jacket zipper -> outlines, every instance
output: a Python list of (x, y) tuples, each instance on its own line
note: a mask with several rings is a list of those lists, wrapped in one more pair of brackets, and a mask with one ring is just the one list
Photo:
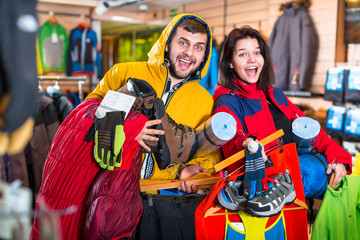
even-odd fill
[(172, 90), (174, 89), (170, 90), (168, 94), (169, 94), (167, 97), (164, 108), (167, 109), (168, 106), (170, 101), (171, 101), (171, 100), (173, 96), (173, 94), (178, 90)]
[(168, 67), (166, 67), (166, 77), (165, 86), (164, 86), (161, 96), (161, 100), (162, 98), (163, 97), (165, 92), (167, 88), (168, 82), (168, 75), (169, 77), (168, 72)]
[[(176, 90), (170, 89), (169, 93), (168, 91), (168, 95), (167, 97), (164, 104), (164, 109), (166, 109), (171, 99), (173, 94)], [(168, 86), (169, 80), (168, 82), (169, 76), (169, 70), (167, 66), (166, 69), (166, 84), (165, 84), (161, 98), (163, 100), (164, 95), (166, 90)]]
[(86, 48), (85, 50), (86, 46), (86, 38), (87, 30), (86, 27), (82, 33), (81, 47), (82, 47), (80, 55), (81, 55), (81, 60), (80, 58), (81, 66), (81, 70), (84, 71), (85, 71), (85, 56)]
[[(169, 92), (169, 95), (168, 95), (165, 103), (164, 104), (165, 106), (164, 107), (166, 110), (172, 98), (175, 93), (176, 92), (185, 84), (186, 84), (191, 81), (194, 81), (192, 80), (187, 80), (191, 77), (188, 77), (185, 81), (187, 82), (182, 83), (179, 87), (174, 90), (172, 88)], [(166, 81), (162, 94), (161, 99), (162, 99), (167, 88), (168, 83), (169, 71), (167, 66), (166, 68), (167, 72), (166, 77)]]

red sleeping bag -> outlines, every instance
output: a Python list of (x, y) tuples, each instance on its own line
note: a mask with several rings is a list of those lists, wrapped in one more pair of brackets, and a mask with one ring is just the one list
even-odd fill
[[(119, 206), (110, 201), (106, 203), (102, 198), (101, 206), (112, 210), (120, 216), (125, 212), (133, 211), (130, 218), (126, 220), (129, 226), (117, 226), (118, 219), (114, 219), (111, 224), (108, 220), (108, 225), (120, 230), (112, 233), (121, 235), (129, 233), (129, 229), (134, 229), (142, 211), (141, 201), (139, 197), (139, 175), (141, 160), (141, 149), (134, 139), (141, 130), (148, 119), (134, 110), (130, 112), (124, 123), (125, 141), (123, 148), (122, 166), (112, 173), (108, 174), (108, 171), (100, 168), (93, 157), (94, 151), (94, 141), (86, 142), (85, 137), (95, 120), (94, 113), (102, 100), (96, 99), (89, 99), (82, 103), (73, 110), (60, 126), (54, 138), (44, 166), (42, 184), (37, 197), (35, 219), (29, 239), (41, 239), (40, 232), (40, 226), (43, 214), (39, 210), (40, 202), (44, 203), (57, 218), (58, 231), (62, 239), (84, 239), (85, 221), (89, 203), (93, 207), (96, 201), (94, 194), (90, 200), (89, 195), (93, 188), (98, 189), (100, 198), (109, 189), (108, 199), (112, 198), (111, 194), (120, 195), (113, 189), (126, 188), (132, 192), (127, 192), (129, 201), (131, 198), (131, 203)], [(87, 214), (95, 219), (86, 219), (94, 224), (101, 219), (97, 213), (98, 209)], [(61, 215), (61, 211), (72, 206), (76, 208), (76, 212), (68, 215)], [(108, 189), (106, 184), (108, 176), (113, 176), (121, 181), (112, 182)], [(129, 179), (122, 177), (127, 174), (131, 175)], [(97, 232), (106, 232), (108, 228)], [(109, 214), (106, 219), (111, 221)], [(97, 226), (102, 226), (100, 222)], [(123, 227), (124, 232), (120, 232)]]

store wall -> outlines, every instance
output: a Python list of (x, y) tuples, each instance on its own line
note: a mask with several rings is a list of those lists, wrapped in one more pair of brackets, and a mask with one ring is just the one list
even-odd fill
[[(209, 23), (214, 37), (219, 45), (224, 39), (224, 35), (228, 34), (234, 27), (239, 27), (246, 24), (261, 31), (263, 35), (269, 37), (272, 31), (274, 24), (278, 17), (283, 13), (278, 10), (281, 4), (291, 2), (286, 0), (207, 0), (209, 1), (190, 4), (179, 8), (179, 12), (184, 13), (191, 13), (199, 15)], [(310, 91), (314, 93), (324, 93), (324, 88), (326, 80), (327, 69), (336, 65), (338, 10), (338, 0), (313, 0), (312, 5), (309, 9), (309, 13), (314, 22), (316, 30), (319, 36), (319, 41), (320, 45)], [(314, 110), (316, 116), (312, 116), (323, 124), (326, 117), (326, 111), (333, 103), (329, 101), (324, 101), (322, 97), (307, 98), (291, 97), (290, 99), (296, 104), (301, 104), (311, 106)], [(165, 11), (157, 13), (156, 16), (168, 16), (169, 11)]]
[[(290, 2), (286, 0), (209, 0), (181, 6), (177, 10), (178, 13), (191, 13), (199, 15), (209, 23), (214, 37), (219, 45), (224, 39), (224, 35), (228, 34), (234, 27), (239, 27), (246, 24), (251, 26), (261, 31), (264, 35), (269, 37), (272, 31), (273, 26), (278, 17), (283, 13), (279, 11), (280, 4)], [(315, 24), (316, 29), (318, 33), (320, 42), (320, 47), (311, 86), (310, 91), (316, 93), (323, 93), (326, 79), (326, 73), (328, 68), (335, 66), (337, 45), (336, 46), (338, 15), (338, 0), (313, 0), (309, 12)], [(62, 11), (79, 15), (78, 17), (70, 16), (56, 16), (60, 22), (62, 22), (67, 29), (71, 29), (77, 25), (82, 20), (80, 14), (90, 15), (90, 9), (86, 7), (81, 8), (77, 7), (62, 7)], [(171, 19), (171, 9), (163, 10), (162, 11), (147, 13), (144, 20), (149, 23), (159, 21), (165, 23)], [(355, 51), (347, 50), (347, 55), (350, 60), (355, 61), (359, 61), (360, 49), (355, 45), (348, 48)], [(40, 24), (45, 21), (49, 16), (45, 13), (38, 14)], [(39, 4), (38, 10), (43, 11), (49, 11), (49, 5), (43, 6)]]
[[(278, 17), (283, 13), (278, 10), (281, 4), (291, 2), (286, 0), (207, 0), (209, 1), (182, 6), (179, 10), (180, 13), (191, 13), (199, 15), (207, 21), (211, 28), (214, 37), (219, 45), (224, 39), (224, 35), (227, 35), (232, 29), (246, 24), (261, 31), (263, 35), (269, 37), (272, 31), (274, 24)], [(320, 45), (310, 91), (314, 93), (324, 93), (324, 88), (326, 80), (327, 69), (336, 65), (338, 10), (338, 0), (313, 0), (312, 5), (309, 9), (309, 13), (314, 22), (316, 30), (319, 36), (319, 41)], [(322, 97), (307, 98), (291, 97), (290, 99), (296, 104), (300, 104), (312, 107), (315, 113), (314, 117), (323, 125), (325, 121), (327, 109), (333, 104), (329, 101), (324, 101)], [(162, 11), (154, 16), (169, 16), (169, 11)]]
[[(209, 0), (209, 1), (186, 5), (181, 8), (181, 11), (197, 14), (205, 19), (209, 23), (214, 37), (220, 44), (223, 40), (225, 35), (235, 27), (239, 27), (246, 24), (251, 26), (261, 31), (266, 36), (270, 36), (274, 24), (278, 17), (283, 13), (279, 11), (279, 5), (290, 1), (278, 0)], [(311, 92), (319, 93), (323, 93), (326, 79), (326, 72), (329, 67), (335, 66), (336, 39), (337, 23), (337, 0), (318, 0), (314, 1), (309, 9), (309, 13), (313, 20), (320, 39), (320, 48), (311, 87)]]

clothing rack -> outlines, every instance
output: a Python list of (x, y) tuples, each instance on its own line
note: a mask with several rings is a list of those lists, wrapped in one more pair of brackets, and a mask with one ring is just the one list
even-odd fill
[(50, 17), (61, 16), (59, 15), (64, 16), (76, 17), (87, 18), (91, 19), (92, 15), (90, 10), (88, 14), (80, 13), (73, 13), (59, 12), (49, 11), (37, 10), (36, 12), (40, 14), (48, 14)]
[(38, 76), (39, 84), (40, 87), (41, 85), (41, 81), (55, 81), (55, 88), (60, 89), (59, 85), (58, 84), (59, 81), (76, 81), (78, 82), (79, 94), (79, 98), (81, 102), (83, 99), (83, 84), (85, 83), (86, 77), (87, 76)]

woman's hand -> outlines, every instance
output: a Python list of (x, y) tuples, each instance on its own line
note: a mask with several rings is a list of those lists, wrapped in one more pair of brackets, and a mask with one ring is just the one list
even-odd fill
[(343, 178), (346, 174), (346, 169), (344, 165), (345, 164), (329, 164), (327, 169), (327, 173), (328, 175), (331, 174), (332, 170), (334, 170), (335, 176), (334, 174), (334, 179), (332, 185), (330, 186), (333, 190), (337, 184), (341, 182)]
[[(254, 141), (258, 143), (259, 145), (260, 143), (257, 139), (255, 140), (252, 138), (246, 138), (242, 145), (244, 149), (246, 149), (250, 143), (250, 142)], [(264, 148), (263, 146), (262, 152), (262, 156), (264, 160), (265, 163), (268, 159), (265, 153)]]
[[(186, 167), (181, 171), (179, 179), (183, 179), (191, 177), (199, 173), (203, 172), (207, 172), (206, 169), (202, 168), (201, 166), (195, 165), (190, 165)], [(191, 184), (187, 181), (183, 181), (185, 182), (181, 182), (179, 187), (177, 189), (181, 191), (189, 193), (196, 192), (198, 191), (198, 187), (196, 186), (197, 185)]]
[(147, 141), (158, 141), (159, 139), (160, 138), (153, 136), (156, 135), (163, 135), (165, 134), (163, 130), (158, 130), (150, 128), (148, 128), (161, 123), (161, 121), (160, 119), (156, 119), (156, 120), (147, 121), (144, 126), (144, 127), (135, 139), (139, 144), (142, 147), (147, 151), (151, 151), (150, 147), (145, 144), (144, 140)]

